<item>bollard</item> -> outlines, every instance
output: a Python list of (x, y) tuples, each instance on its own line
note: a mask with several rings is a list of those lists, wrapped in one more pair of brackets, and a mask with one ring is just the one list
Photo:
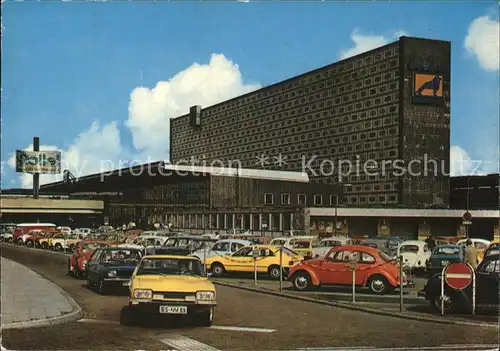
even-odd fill
[(206, 263), (206, 243), (205, 241), (203, 246), (204, 252), (203, 263), (205, 275), (207, 274)]
[(283, 246), (281, 246), (280, 249), (280, 290), (278, 291), (282, 292), (283, 284)]
[(400, 312), (402, 313), (404, 308), (403, 293), (403, 258), (402, 254), (399, 258), (401, 259), (399, 260), (400, 266)]
[(356, 275), (355, 271), (356, 273), (355, 267), (352, 271), (352, 303), (355, 303), (355, 279)]
[(254, 285), (257, 285), (257, 259), (258, 258), (254, 257)]

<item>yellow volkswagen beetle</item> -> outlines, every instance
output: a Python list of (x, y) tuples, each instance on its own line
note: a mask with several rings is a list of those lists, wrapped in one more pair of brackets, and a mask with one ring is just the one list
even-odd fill
[(209, 281), (204, 271), (203, 266), (199, 259), (192, 257), (164, 255), (153, 255), (143, 257), (133, 273), (129, 285), (130, 292), (128, 305), (122, 311), (120, 318), (122, 325), (133, 325), (137, 319), (147, 319), (153, 316), (184, 316), (195, 320), (199, 326), (208, 327), (212, 325), (216, 303), (216, 291), (213, 283)]
[[(224, 273), (237, 272), (254, 272), (254, 259), (256, 263), (258, 273), (268, 273), (271, 278), (275, 279), (279, 279), (280, 275), (280, 246), (264, 245), (253, 245), (244, 247), (230, 255), (224, 255), (211, 257), (206, 260), (206, 268), (211, 272), (213, 277), (221, 277)], [(291, 267), (303, 260), (303, 256), (283, 246), (282, 265), (285, 277)]]

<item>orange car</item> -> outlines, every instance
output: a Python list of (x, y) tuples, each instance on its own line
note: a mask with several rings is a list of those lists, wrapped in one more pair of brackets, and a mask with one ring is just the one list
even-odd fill
[[(375, 248), (359, 245), (333, 247), (324, 258), (315, 259), (303, 261), (290, 269), (288, 276), (296, 290), (307, 290), (314, 287), (333, 285), (352, 285), (352, 271), (348, 264), (351, 262), (356, 262), (355, 285), (369, 288), (373, 293), (380, 294), (385, 294), (390, 292), (399, 286), (399, 268), (395, 261), (389, 256), (380, 250)], [(412, 284), (408, 282), (405, 274), (403, 272), (403, 287)]]
[(86, 266), (88, 261), (93, 253), (97, 248), (110, 246), (108, 242), (96, 240), (83, 240), (76, 243), (72, 256), (69, 257), (68, 264), (68, 274), (75, 277), (80, 277), (85, 276), (86, 272)]

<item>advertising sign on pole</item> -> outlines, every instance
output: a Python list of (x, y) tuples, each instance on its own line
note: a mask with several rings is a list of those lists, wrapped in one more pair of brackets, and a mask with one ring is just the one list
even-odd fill
[(61, 174), (61, 153), (58, 151), (32, 151), (16, 150), (16, 172), (25, 173), (55, 174)]

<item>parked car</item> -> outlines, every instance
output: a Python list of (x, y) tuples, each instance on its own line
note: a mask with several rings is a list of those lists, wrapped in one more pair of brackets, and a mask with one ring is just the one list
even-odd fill
[(141, 251), (136, 249), (128, 249), (110, 246), (110, 247), (99, 248), (95, 250), (87, 264), (87, 287), (97, 290), (100, 294), (105, 294), (112, 288), (127, 287), (133, 272), (141, 258)]
[[(352, 261), (356, 262), (356, 285), (370, 289), (373, 293), (380, 294), (387, 294), (400, 285), (399, 268), (396, 264), (395, 260), (382, 251), (378, 249), (363, 245), (350, 245), (348, 246), (341, 246), (332, 248), (324, 258), (315, 259), (304, 261), (291, 268), (288, 277), (291, 281), (295, 289), (300, 291), (307, 290), (315, 287), (333, 285), (352, 285), (352, 270), (347, 266)], [(404, 273), (402, 278), (403, 286), (411, 285), (414, 283), (408, 281)]]
[(237, 251), (243, 247), (252, 245), (252, 242), (247, 240), (231, 239), (227, 239), (223, 240), (219, 240), (209, 247), (195, 251), (189, 255), (197, 258), (203, 261), (204, 257), (208, 258), (212, 257), (217, 256), (229, 255)]
[(312, 236), (291, 236), (287, 237), (280, 237), (272, 239), (269, 245), (274, 246), (283, 246), (288, 248), (301, 255), (306, 259), (312, 258), (313, 253), (312, 252), (313, 247), (317, 246), (319, 238)]
[[(280, 246), (262, 245), (253, 245), (251, 246), (246, 246), (231, 255), (213, 256), (206, 260), (206, 266), (207, 270), (211, 271), (214, 277), (220, 277), (226, 273), (241, 272), (254, 272), (254, 252), (256, 255), (257, 273), (267, 273), (272, 279), (279, 279), (280, 275)], [(291, 267), (303, 260), (303, 257), (297, 253), (283, 246), (282, 265), (285, 277)]]
[(137, 320), (159, 315), (188, 316), (193, 317), (199, 326), (210, 327), (213, 322), (214, 312), (216, 305), (216, 292), (214, 284), (208, 280), (200, 261), (194, 257), (157, 255), (143, 257), (130, 280), (130, 288), (129, 303), (123, 310), (120, 317), (121, 324), (133, 325)]
[(199, 236), (179, 236), (175, 237), (168, 238), (163, 245), (166, 249), (166, 254), (172, 255), (187, 256), (196, 251), (202, 250), (204, 245), (211, 246), (216, 242), (216, 240), (207, 238), (203, 238)]
[(103, 241), (87, 240), (83, 240), (78, 242), (75, 246), (73, 253), (68, 260), (68, 271), (69, 275), (76, 277), (86, 276), (87, 270), (87, 264), (90, 258), (96, 249), (106, 247), (110, 247), (108, 243)]
[[(484, 259), (475, 270), (476, 278), (476, 305), (495, 305), (498, 309), (499, 302), (500, 254), (493, 254), (485, 257)], [(445, 312), (452, 312), (469, 306), (472, 299), (472, 284), (462, 291), (454, 290), (445, 283), (445, 289), (443, 305)], [(419, 296), (424, 296), (436, 310), (441, 310), (441, 288), (442, 272), (436, 274), (428, 280), (423, 290), (419, 292)]]
[(378, 249), (384, 252), (392, 258), (396, 258), (397, 249), (399, 245), (399, 241), (388, 238), (389, 237), (382, 238), (378, 237), (380, 238), (372, 238), (365, 240), (361, 241), (360, 245), (367, 246)]
[(427, 275), (432, 275), (442, 270), (447, 264), (454, 262), (460, 262), (464, 261), (464, 247), (452, 244), (436, 246), (433, 250), (427, 264), (426, 271)]
[(397, 250), (397, 256), (403, 256), (403, 264), (410, 269), (416, 271), (425, 270), (428, 262), (431, 256), (431, 252), (428, 247), (426, 242), (417, 240), (409, 240), (401, 243)]
[(330, 237), (322, 239), (318, 246), (312, 249), (312, 254), (313, 258), (318, 258), (323, 257), (329, 252), (331, 248), (340, 246), (345, 245), (353, 245), (352, 239), (346, 236), (337, 235), (337, 236)]
[(485, 251), (483, 257), (484, 255), (483, 259), (491, 255), (500, 254), (500, 242), (498, 241), (492, 241), (489, 245)]

